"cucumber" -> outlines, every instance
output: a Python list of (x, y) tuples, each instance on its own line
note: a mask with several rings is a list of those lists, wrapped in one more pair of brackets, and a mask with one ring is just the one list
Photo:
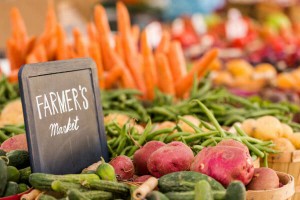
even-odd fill
[(13, 195), (18, 194), (19, 188), (18, 184), (14, 182), (10, 181), (7, 183), (7, 185), (3, 196), (5, 197)]
[(80, 191), (74, 189), (70, 189), (72, 190), (69, 190), (67, 194), (68, 194), (68, 198), (71, 200), (90, 200), (90, 199), (84, 196)]
[(165, 196), (170, 200), (194, 200), (195, 194), (195, 192), (193, 191), (187, 191), (185, 192), (171, 192), (165, 193)]
[(17, 183), (19, 182), (20, 174), (19, 170), (15, 167), (13, 166), (8, 166), (7, 169), (7, 181), (12, 181)]
[(169, 200), (168, 197), (165, 196), (165, 195), (158, 191), (154, 191), (150, 192), (148, 195), (147, 193), (146, 200)]
[(115, 182), (102, 180), (91, 180), (93, 181), (88, 180), (82, 185), (85, 187), (92, 189), (104, 191), (111, 192), (116, 194), (121, 195), (124, 197), (130, 196), (130, 188), (127, 184)]
[(0, 198), (3, 195), (7, 184), (7, 166), (5, 161), (1, 159), (0, 160)]
[[(0, 149), (0, 156), (6, 156), (6, 152), (4, 150)], [(0, 144), (0, 146), (1, 146), (1, 145)]]
[(210, 184), (205, 180), (203, 180), (199, 181), (199, 182), (195, 184), (195, 195), (194, 200), (214, 200), (214, 199), (211, 188)]
[(228, 200), (245, 200), (246, 198), (246, 191), (245, 187), (243, 183), (239, 181), (232, 181), (228, 187), (227, 187), (225, 199)]
[(31, 168), (29, 167), (27, 167), (19, 170), (20, 174), (19, 182), (21, 183), (25, 183), (27, 184), (30, 182), (28, 182), (30, 174), (31, 174)]
[(40, 195), (37, 199), (38, 200), (58, 200), (54, 197), (49, 195), (44, 194)]
[(29, 188), (26, 184), (22, 183), (20, 183), (19, 185), (18, 183), (19, 189), (18, 193), (22, 193), (28, 190)]
[(15, 150), (8, 152), (6, 155), (7, 159), (9, 160), (8, 164), (9, 166), (13, 166), (19, 169), (27, 167), (30, 165), (29, 160), (29, 153), (27, 151), (21, 150)]
[(87, 192), (82, 192), (83, 195), (89, 199), (94, 200), (100, 200), (98, 199), (104, 200), (108, 200), (113, 199), (113, 194), (109, 192), (101, 191), (85, 191)]
[(60, 175), (56, 175), (40, 173), (32, 173), (29, 177), (29, 183), (35, 188), (41, 190), (51, 190), (51, 183), (56, 180), (67, 182), (80, 183), (90, 181), (100, 181), (99, 177), (95, 174), (74, 174)]
[(82, 171), (81, 174), (96, 174), (96, 171), (92, 170), (84, 170), (86, 171)]
[(117, 182), (115, 171), (113, 167), (113, 166), (108, 163), (107, 164), (103, 158), (101, 158), (102, 162), (98, 167), (96, 171), (96, 173), (100, 178), (100, 179), (104, 180)]
[(198, 173), (199, 172), (187, 171), (183, 171), (179, 172), (176, 172), (165, 175), (161, 177), (158, 181), (158, 186), (161, 192), (165, 193), (166, 192), (173, 192), (171, 191), (177, 192), (190, 191), (194, 190), (195, 186), (196, 183), (202, 180), (206, 180), (211, 186), (212, 190), (225, 190), (225, 188), (218, 182), (214, 179), (204, 174)]
[(77, 189), (81, 191), (88, 191), (88, 189), (82, 187), (80, 183), (74, 183), (70, 182), (56, 181), (58, 180), (51, 182), (51, 186), (52, 190), (58, 192), (66, 194), (69, 189)]

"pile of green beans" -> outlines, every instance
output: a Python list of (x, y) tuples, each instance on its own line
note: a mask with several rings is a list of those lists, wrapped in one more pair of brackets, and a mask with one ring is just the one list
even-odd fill
[(18, 125), (7, 125), (5, 126), (0, 128), (0, 146), (1, 144), (1, 143), (13, 136), (16, 135), (20, 134), (25, 133), (25, 129), (24, 125), (16, 126)]
[(7, 79), (7, 77), (3, 76), (0, 79), (0, 112), (8, 102), (15, 99), (19, 97), (19, 91), (18, 84), (14, 84), (10, 83)]

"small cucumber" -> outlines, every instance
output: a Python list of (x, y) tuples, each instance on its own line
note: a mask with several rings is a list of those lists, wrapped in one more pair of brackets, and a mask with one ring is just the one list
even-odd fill
[(83, 187), (85, 187), (91, 189), (104, 191), (111, 192), (115, 194), (121, 195), (124, 197), (130, 196), (130, 188), (127, 184), (123, 183), (114, 182), (110, 181), (100, 180), (93, 180), (91, 181), (89, 180), (84, 183), (83, 182)]
[(189, 191), (187, 192), (169, 192), (165, 193), (165, 196), (170, 200), (194, 200), (195, 194), (195, 192), (193, 191)]
[(28, 184), (30, 182), (28, 182), (30, 174), (31, 174), (31, 168), (29, 167), (24, 168), (19, 170), (20, 174), (20, 178), (19, 182)]
[(7, 184), (7, 166), (5, 161), (0, 158), (0, 198), (3, 195)]
[(80, 183), (65, 182), (61, 181), (53, 181), (51, 184), (51, 186), (52, 190), (58, 192), (66, 194), (69, 189), (77, 189), (81, 191), (88, 191), (88, 189), (82, 187)]
[(246, 191), (245, 187), (243, 183), (239, 181), (232, 181), (228, 187), (227, 187), (225, 199), (228, 200), (245, 200), (246, 198)]
[(104, 180), (117, 182), (115, 171), (113, 167), (113, 166), (108, 163), (107, 164), (103, 158), (101, 158), (102, 163), (99, 165), (96, 171), (96, 173), (100, 178), (100, 179)]
[(71, 199), (74, 200), (91, 200), (83, 195), (85, 194), (83, 194), (79, 191), (74, 189), (70, 189), (67, 193), (68, 194), (68, 198), (71, 200)]
[(38, 200), (58, 200), (54, 197), (49, 195), (44, 194), (40, 195), (37, 199)]
[(27, 167), (30, 165), (29, 160), (29, 153), (27, 151), (21, 150), (15, 150), (8, 152), (6, 155), (7, 159), (9, 160), (8, 164), (9, 166), (13, 166), (19, 169)]
[(183, 171), (179, 172), (176, 172), (165, 175), (160, 178), (158, 182), (158, 186), (161, 192), (165, 193), (166, 192), (173, 192), (171, 191), (177, 192), (190, 191), (194, 190), (195, 186), (196, 183), (202, 180), (206, 180), (211, 186), (212, 190), (225, 190), (225, 189), (219, 182), (212, 178), (204, 174), (198, 173), (199, 172), (187, 171)]
[(7, 185), (3, 196), (5, 197), (13, 195), (18, 194), (19, 188), (18, 184), (14, 182), (10, 181), (7, 183)]
[(203, 180), (199, 181), (199, 182), (195, 184), (195, 196), (194, 200), (214, 200), (210, 184), (205, 180)]
[(85, 170), (87, 171), (82, 171), (81, 174), (96, 174), (96, 171), (92, 170)]
[(153, 191), (151, 192), (146, 196), (146, 200), (169, 200), (168, 197), (165, 196), (165, 195), (158, 191)]
[(13, 166), (8, 166), (7, 169), (7, 181), (12, 181), (17, 183), (19, 182), (20, 174), (19, 170), (15, 167)]
[(113, 197), (112, 193), (103, 191), (85, 191), (87, 192), (82, 192), (82, 193), (85, 197), (90, 199), (93, 200), (100, 200), (98, 199), (104, 200), (108, 200), (113, 199)]
[(19, 189), (18, 193), (22, 193), (28, 190), (29, 188), (26, 184), (22, 183), (20, 183), (19, 185), (18, 183)]

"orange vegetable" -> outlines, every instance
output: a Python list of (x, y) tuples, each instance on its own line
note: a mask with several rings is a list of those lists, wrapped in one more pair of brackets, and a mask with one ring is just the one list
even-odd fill
[(106, 77), (105, 78), (105, 86), (107, 89), (112, 87), (113, 84), (117, 82), (116, 81), (122, 76), (122, 68), (118, 67), (119, 66), (114, 66), (108, 73)]
[(170, 68), (172, 73), (173, 80), (178, 80), (187, 74), (187, 69), (183, 52), (181, 45), (178, 41), (175, 41), (171, 42), (168, 52), (168, 60), (170, 64)]
[(120, 57), (124, 60), (125, 60), (125, 56), (124, 51), (122, 45), (121, 37), (119, 35), (115, 35), (115, 50)]
[(94, 23), (90, 22), (87, 24), (87, 31), (88, 37), (91, 43), (92, 42), (98, 42), (99, 40), (98, 33)]
[(86, 45), (85, 45), (82, 37), (80, 31), (76, 28), (74, 28), (73, 31), (74, 40), (75, 44), (75, 49), (78, 57), (87, 57), (88, 55), (88, 51)]
[(155, 57), (157, 69), (158, 74), (158, 88), (163, 92), (167, 94), (174, 95), (175, 95), (175, 90), (171, 72), (167, 58), (163, 53), (156, 53)]
[(94, 60), (96, 64), (98, 77), (99, 81), (99, 84), (100, 88), (104, 88), (104, 84), (103, 75), (104, 71), (102, 63), (101, 54), (100, 49), (97, 43), (91, 43), (89, 47), (89, 53), (90, 57)]
[(167, 53), (169, 50), (171, 38), (170, 33), (167, 31), (163, 31), (163, 33), (159, 44), (157, 48), (156, 49), (156, 53)]
[(140, 35), (140, 29), (138, 25), (134, 25), (131, 27), (131, 31), (133, 38), (134, 44), (137, 45), (138, 45), (138, 43)]
[(208, 70), (210, 66), (210, 65), (218, 55), (218, 51), (217, 49), (213, 49), (209, 51), (204, 55), (204, 56), (197, 61), (187, 75), (176, 81), (175, 85), (176, 91), (176, 95), (179, 97), (183, 97), (185, 93), (189, 91), (189, 90), (192, 86), (193, 80), (196, 73), (198, 77), (199, 78), (203, 77)]
[(21, 48), (25, 46), (27, 39), (27, 32), (25, 24), (21, 15), (19, 11), (16, 7), (13, 7), (10, 12), (11, 25), (12, 35), (12, 36), (17, 44), (18, 47)]
[(56, 33), (57, 41), (56, 58), (58, 60), (63, 60), (68, 58), (67, 47), (65, 43), (66, 38), (65, 33), (61, 25), (58, 25), (57, 28)]
[(17, 69), (13, 69), (10, 73), (8, 77), (8, 81), (12, 83), (17, 83), (18, 81), (18, 74), (19, 70)]

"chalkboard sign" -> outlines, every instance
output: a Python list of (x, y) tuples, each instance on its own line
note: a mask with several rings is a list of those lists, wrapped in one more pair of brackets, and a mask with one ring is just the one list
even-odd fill
[(102, 109), (100, 102), (100, 94), (96, 69), (93, 60), (86, 58), (63, 61), (57, 61), (24, 65), (19, 73), (19, 81), (26, 131), (26, 136), (28, 142), (32, 172), (38, 172), (58, 174), (77, 173), (89, 165), (100, 160), (101, 155), (107, 160), (107, 148)]

